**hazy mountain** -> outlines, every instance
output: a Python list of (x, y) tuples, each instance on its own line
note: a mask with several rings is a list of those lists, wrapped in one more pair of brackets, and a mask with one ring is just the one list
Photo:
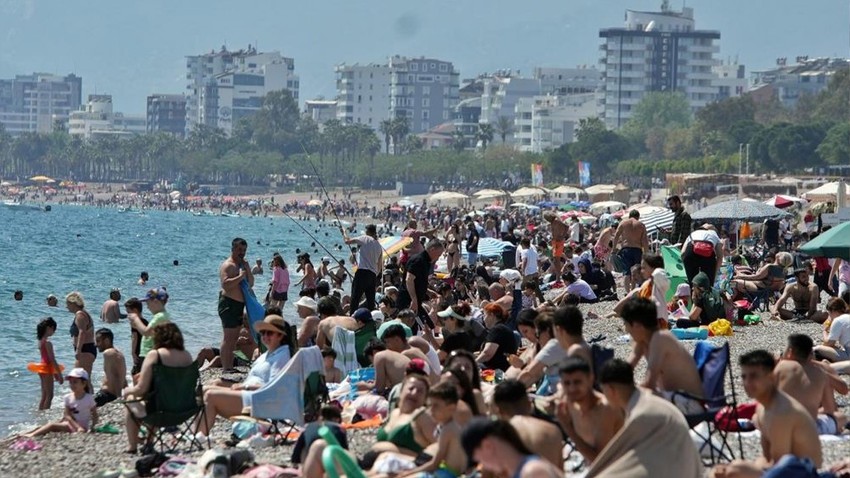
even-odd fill
[[(658, 10), (661, 0), (535, 0), (524, 2), (509, 0), (426, 0), (418, 2), (391, 0), (368, 0), (343, 2), (339, 0), (259, 0), (244, 2), (213, 0), (146, 0), (141, 2), (36, 0), (0, 0), (0, 78), (35, 71), (78, 74), (84, 78), (84, 93), (112, 93), (118, 111), (141, 113), (145, 108), (145, 96), (151, 93), (177, 93), (185, 90), (185, 56), (227, 46), (234, 49), (257, 44), (260, 50), (277, 50), (296, 59), (296, 69), (301, 77), (301, 100), (335, 94), (333, 65), (343, 62), (378, 63), (393, 54), (433, 56), (455, 62), (463, 78), (504, 67), (530, 72), (533, 66), (571, 66), (598, 63), (599, 28), (622, 26), (625, 9)], [(778, 57), (847, 55), (850, 42), (850, 5), (844, 0), (794, 1), (690, 0), (687, 5), (694, 8), (698, 28), (721, 30), (721, 59), (738, 57), (748, 71), (771, 66)], [(672, 7), (680, 9), (682, 0), (671, 0)]]

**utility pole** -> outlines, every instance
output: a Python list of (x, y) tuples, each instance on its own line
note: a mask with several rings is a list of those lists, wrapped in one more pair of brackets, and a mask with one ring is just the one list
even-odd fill
[(748, 142), (746, 145), (746, 174), (749, 175), (750, 173), (750, 145)]

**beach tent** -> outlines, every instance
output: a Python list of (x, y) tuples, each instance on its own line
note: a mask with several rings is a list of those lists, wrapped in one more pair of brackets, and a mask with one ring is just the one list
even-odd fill
[(679, 248), (672, 246), (661, 246), (660, 251), (664, 264), (664, 268), (670, 280), (670, 287), (667, 292), (665, 300), (670, 301), (673, 297), (679, 284), (687, 283), (687, 278), (681, 256), (681, 252)]
[(540, 187), (523, 187), (511, 193), (511, 197), (522, 197), (541, 196), (549, 194), (551, 191), (547, 189)]
[[(813, 190), (807, 192), (803, 194), (804, 198), (809, 201), (837, 202), (837, 198), (839, 189), (839, 182), (829, 182)], [(850, 191), (850, 187), (845, 183), (844, 188), (845, 197)]]
[(612, 184), (598, 184), (585, 188), (585, 192), (589, 195), (606, 194), (612, 194), (616, 190), (617, 186)]
[(444, 201), (459, 200), (463, 200), (469, 197), (460, 193), (449, 191), (441, 191), (430, 196), (429, 199), (431, 201)]
[(482, 199), (497, 197), (507, 196), (509, 194), (504, 191), (492, 189), (483, 189), (474, 193), (473, 196)]
[(591, 213), (600, 214), (606, 212), (610, 209), (612, 211), (623, 209), (627, 206), (623, 203), (618, 201), (603, 201), (592, 204), (589, 209)]
[(832, 228), (828, 231), (821, 234), (814, 239), (799, 247), (799, 251), (815, 257), (840, 258), (846, 261), (850, 261), (850, 222), (846, 222)]
[(555, 188), (551, 190), (552, 193), (561, 194), (573, 195), (577, 196), (585, 193), (585, 191), (579, 188), (571, 186), (566, 185), (562, 185)]

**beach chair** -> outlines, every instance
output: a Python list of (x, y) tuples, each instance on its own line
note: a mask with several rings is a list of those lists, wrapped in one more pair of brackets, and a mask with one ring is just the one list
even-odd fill
[[(135, 402), (144, 402), (147, 412), (145, 417), (137, 418), (131, 411), (130, 415), (135, 420), (139, 428), (147, 431), (147, 441), (143, 448), (147, 451), (157, 451), (161, 453), (175, 453), (181, 443), (188, 439), (189, 448), (181, 451), (186, 453), (204, 449), (203, 443), (196, 438), (191, 429), (192, 425), (199, 416), (203, 421), (205, 411), (201, 381), (197, 362), (193, 362), (189, 367), (170, 367), (160, 363), (154, 364), (151, 392), (144, 397), (134, 400), (123, 401), (126, 407)], [(209, 439), (207, 438), (206, 448), (210, 447)], [(171, 441), (165, 441), (170, 434)]]
[[(315, 420), (318, 416), (321, 405), (328, 402), (328, 391), (324, 378), (322, 355), (318, 346), (304, 347), (294, 355), (277, 377), (260, 389), (250, 394), (248, 400), (252, 417), (269, 421), (275, 434), (281, 434), (285, 443), (287, 437), (296, 427)], [(286, 433), (281, 433), (281, 424), (287, 429)]]
[[(740, 431), (728, 431), (719, 425), (718, 412), (728, 408), (730, 415), (726, 419), (737, 420), (737, 400), (732, 369), (729, 343), (725, 342), (721, 345), (715, 345), (707, 341), (697, 341), (694, 353), (694, 357), (703, 387), (703, 397), (695, 397), (681, 391), (674, 394), (698, 400), (704, 404), (706, 411), (696, 414), (684, 415), (691, 431), (702, 444), (698, 450), (703, 457), (706, 466), (726, 461), (730, 462), (736, 457), (729, 439), (730, 433), (736, 433), (738, 440), (738, 458), (743, 458), (743, 448)], [(730, 394), (725, 393), (725, 385), (727, 374), (730, 385)], [(704, 423), (706, 427), (698, 427)], [(708, 458), (704, 457), (707, 450)]]
[(367, 367), (371, 366), (371, 362), (368, 357), (366, 357), (364, 353), (365, 349), (371, 340), (377, 337), (377, 325), (375, 321), (369, 321), (360, 328), (355, 331), (355, 347), (357, 356), (357, 360), (361, 367)]

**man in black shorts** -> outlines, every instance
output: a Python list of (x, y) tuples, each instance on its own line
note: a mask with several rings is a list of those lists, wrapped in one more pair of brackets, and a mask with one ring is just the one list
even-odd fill
[(118, 398), (121, 394), (122, 389), (126, 386), (126, 364), (124, 356), (120, 351), (113, 346), (114, 337), (112, 331), (107, 328), (102, 328), (96, 331), (95, 338), (96, 345), (103, 358), (104, 377), (101, 389), (96, 393), (94, 397), (97, 408)]
[(619, 251), (617, 254), (622, 263), (624, 278), (624, 287), (627, 292), (640, 284), (641, 280), (639, 270), (643, 252), (649, 249), (649, 242), (646, 228), (644, 224), (639, 221), (640, 215), (637, 210), (633, 210), (629, 213), (629, 217), (621, 222), (615, 233), (613, 241), (615, 249), (619, 247)]
[(218, 302), (218, 313), (221, 320), (223, 331), (223, 338), (221, 344), (221, 361), (224, 372), (233, 372), (234, 355), (233, 354), (242, 324), (242, 319), (245, 308), (245, 299), (242, 289), (242, 282), (246, 281), (249, 288), (254, 286), (254, 278), (251, 271), (251, 267), (245, 259), (247, 251), (247, 241), (241, 238), (236, 238), (232, 240), (230, 256), (224, 260), (220, 267), (219, 273), (221, 285)]

